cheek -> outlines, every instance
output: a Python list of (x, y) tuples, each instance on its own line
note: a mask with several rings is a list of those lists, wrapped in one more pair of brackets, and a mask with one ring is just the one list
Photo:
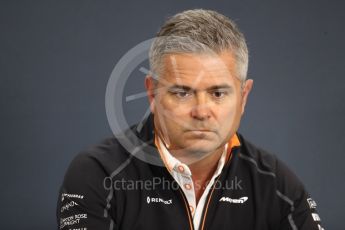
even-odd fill
[(182, 116), (186, 114), (187, 114), (191, 107), (192, 106), (186, 103), (177, 103), (171, 96), (167, 95), (165, 96), (163, 96), (156, 101), (156, 105), (158, 109), (159, 107), (159, 111), (163, 112), (168, 115), (170, 115), (174, 117)]
[(241, 106), (237, 103), (229, 103), (225, 108), (225, 106), (220, 109), (218, 115), (218, 124), (223, 133), (226, 133), (235, 128), (238, 124), (240, 118), (241, 110)]
[(219, 110), (221, 115), (223, 118), (224, 119), (229, 119), (233, 118), (236, 113), (238, 110), (238, 105), (237, 100), (234, 99), (236, 98), (231, 98), (221, 105), (218, 106), (218, 110)]
[(155, 109), (157, 117), (162, 126), (164, 126), (169, 132), (173, 133), (178, 131), (181, 125), (185, 120), (185, 116), (186, 112), (185, 108), (180, 105), (178, 105), (171, 99), (167, 97), (162, 97), (160, 98), (156, 98), (155, 105)]

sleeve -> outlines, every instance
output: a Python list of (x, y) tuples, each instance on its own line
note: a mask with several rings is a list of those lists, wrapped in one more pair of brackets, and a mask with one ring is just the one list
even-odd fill
[(294, 173), (285, 166), (282, 162), (278, 161), (277, 166), (278, 171), (276, 175), (277, 175), (278, 185), (277, 195), (281, 201), (281, 208), (282, 218), (280, 222), (280, 230), (322, 230), (324, 229), (321, 224), (321, 219), (316, 209), (317, 205), (316, 203), (310, 196), (301, 182)]
[(111, 207), (114, 201), (110, 190), (105, 187), (103, 183), (107, 175), (101, 166), (97, 161), (86, 154), (79, 154), (71, 163), (65, 175), (63, 183), (60, 189), (57, 205), (56, 216), (57, 214), (58, 229), (63, 230), (102, 230), (117, 229), (116, 224), (113, 218), (114, 214)]

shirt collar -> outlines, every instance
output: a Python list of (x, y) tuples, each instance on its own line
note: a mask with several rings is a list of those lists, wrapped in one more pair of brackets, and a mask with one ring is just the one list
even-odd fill
[[(154, 136), (155, 144), (162, 159), (164, 163), (164, 164), (170, 173), (174, 171), (181, 173), (182, 173), (182, 172), (178, 170), (178, 167), (181, 166), (185, 169), (183, 172), (183, 174), (190, 176), (192, 175), (190, 170), (188, 166), (185, 164), (181, 162), (170, 153), (166, 147), (162, 140), (157, 133), (156, 131)], [(240, 142), (236, 133), (230, 139), (225, 145), (223, 152), (219, 161), (216, 169), (215, 174), (219, 175), (225, 163), (230, 159), (232, 152), (231, 150), (235, 147), (240, 146)]]

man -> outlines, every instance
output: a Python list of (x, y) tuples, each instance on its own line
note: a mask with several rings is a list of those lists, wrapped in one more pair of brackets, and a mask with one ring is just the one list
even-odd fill
[[(233, 22), (225, 16), (211, 10), (189, 10), (178, 14), (167, 20), (158, 33), (150, 49), (150, 61), (151, 73), (146, 77), (145, 81), (151, 112), (143, 127), (136, 135), (155, 149), (154, 153), (161, 161), (163, 167), (138, 158), (121, 146), (119, 136), (105, 140), (102, 144), (96, 146), (78, 155), (70, 165), (60, 192), (57, 213), (60, 229), (234, 229), (264, 229), (322, 229), (319, 216), (316, 212), (316, 204), (310, 197), (297, 177), (280, 161), (274, 156), (256, 147), (237, 132), (247, 99), (254, 81), (246, 78), (248, 63), (248, 51), (244, 37)], [(160, 181), (152, 186), (137, 186), (149, 181)], [(129, 130), (136, 131), (138, 126), (132, 126)]]

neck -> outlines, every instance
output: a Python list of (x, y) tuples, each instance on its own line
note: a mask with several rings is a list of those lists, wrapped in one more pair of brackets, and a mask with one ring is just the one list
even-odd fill
[(189, 168), (190, 168), (192, 174), (192, 178), (194, 185), (195, 191), (194, 189), (196, 201), (197, 205), (207, 185), (211, 179), (217, 167), (219, 161), (224, 150), (224, 146), (221, 146), (223, 147), (217, 149), (212, 153), (208, 155), (202, 159), (192, 163), (193, 164), (189, 164)]
[[(196, 160), (195, 157), (187, 157), (191, 155), (192, 154), (180, 154), (182, 153), (176, 154), (175, 155), (174, 150), (169, 150), (174, 157), (175, 157), (183, 163), (187, 164), (189, 167), (192, 173), (192, 177), (194, 181), (199, 181), (204, 182), (208, 180), (210, 180), (216, 169), (219, 161), (221, 157), (224, 150), (225, 146), (222, 146), (210, 153), (206, 154), (206, 156)], [(184, 157), (179, 157), (182, 155)]]
[(189, 167), (192, 173), (193, 180), (198, 181), (204, 182), (210, 180), (216, 169), (219, 161), (224, 150), (224, 146), (221, 146), (223, 147), (217, 149), (212, 153), (208, 155), (204, 158), (200, 160), (189, 165)]

